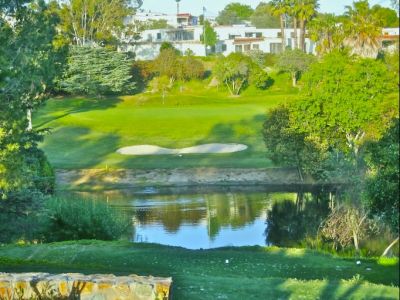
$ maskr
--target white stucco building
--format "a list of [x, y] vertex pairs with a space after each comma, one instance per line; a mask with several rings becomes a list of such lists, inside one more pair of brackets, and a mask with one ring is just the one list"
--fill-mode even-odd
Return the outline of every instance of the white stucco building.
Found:
[[[162, 19], [167, 21], [171, 28], [163, 29], [146, 30], [140, 33], [140, 36], [132, 42], [128, 42], [119, 50], [135, 52], [137, 60], [151, 60], [158, 56], [160, 47], [163, 42], [168, 42], [183, 53], [189, 50], [196, 56], [204, 56], [209, 53], [219, 53], [225, 55], [236, 52], [241, 52], [245, 53], [254, 50], [259, 50], [265, 53], [279, 53], [282, 49], [281, 29], [260, 29], [246, 24], [227, 26], [215, 26], [214, 29], [217, 34], [218, 40], [217, 44], [211, 49], [207, 49], [201, 41], [201, 37], [204, 29], [202, 25], [197, 25], [198, 18], [186, 13], [172, 15], [140, 12], [127, 21], [128, 23], [137, 21], [144, 22], [151, 20]], [[397, 46], [399, 35], [399, 28], [385, 28], [382, 33], [381, 42], [381, 48], [393, 51]], [[285, 43], [286, 47], [294, 49], [296, 41], [294, 31], [291, 27], [285, 30]], [[304, 47], [306, 52], [315, 54], [316, 43], [310, 40], [306, 34]], [[297, 36], [297, 45], [299, 48], [300, 38], [300, 29], [298, 29]]]
[[[164, 42], [170, 42], [179, 50], [183, 53], [190, 49], [196, 56], [206, 56], [206, 49], [200, 40], [203, 33], [203, 26], [197, 26], [186, 26], [181, 28], [165, 29], [146, 30], [141, 33], [139, 39], [125, 47], [124, 51], [131, 51], [135, 53], [138, 60], [150, 60], [155, 58], [159, 53], [160, 46]], [[220, 53], [224, 55], [228, 55], [234, 52], [247, 52], [253, 50], [260, 50], [266, 53], [280, 53], [282, 41], [280, 29], [259, 29], [245, 25], [234, 25], [232, 26], [217, 26], [214, 28], [218, 37], [218, 42], [214, 49], [208, 49], [207, 52]], [[293, 29], [285, 29], [285, 40], [288, 47], [294, 48]], [[315, 50], [315, 44], [306, 37], [305, 44], [305, 48], [308, 53], [313, 53]], [[298, 38], [300, 35], [300, 31], [298, 31]]]

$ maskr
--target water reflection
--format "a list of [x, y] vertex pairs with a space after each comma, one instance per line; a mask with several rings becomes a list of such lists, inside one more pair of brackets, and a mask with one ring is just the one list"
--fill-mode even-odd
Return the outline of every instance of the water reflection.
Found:
[[327, 194], [308, 194], [298, 193], [296, 197], [296, 201], [290, 200], [284, 200], [275, 202], [267, 213], [266, 242], [269, 244], [285, 247], [295, 247], [308, 238], [314, 238], [317, 234], [319, 226], [329, 213], [329, 203]]
[[154, 242], [191, 248], [209, 248], [233, 245], [258, 245], [265, 244], [263, 232], [265, 228], [265, 213], [269, 202], [267, 194], [249, 194], [228, 193], [222, 194], [183, 195], [177, 196], [149, 196], [144, 199], [131, 200], [136, 230], [136, 241]]
[[[314, 233], [320, 222], [327, 212], [327, 201], [319, 197], [298, 193], [257, 192], [253, 193], [231, 192], [163, 195], [123, 193], [121, 192], [98, 194], [98, 199], [107, 199], [110, 204], [131, 214], [136, 232], [132, 238], [133, 242], [151, 242], [194, 249], [228, 246], [261, 245], [271, 245], [288, 246], [293, 245], [306, 236]], [[93, 194], [85, 194], [89, 197], [93, 197]]]

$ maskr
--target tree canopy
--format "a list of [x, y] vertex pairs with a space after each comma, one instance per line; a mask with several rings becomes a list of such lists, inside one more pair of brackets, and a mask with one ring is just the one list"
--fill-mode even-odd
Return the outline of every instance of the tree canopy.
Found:
[[[0, 53], [0, 86], [1, 92], [0, 97], [0, 198], [8, 198], [12, 194], [28, 191], [30, 196], [36, 191], [47, 192], [53, 189], [52, 171], [42, 151], [36, 145], [41, 139], [42, 133], [30, 127], [29, 118], [31, 110], [38, 107], [46, 100], [53, 85], [55, 78], [62, 67], [64, 49], [55, 47], [54, 41], [57, 37], [56, 26], [58, 19], [43, 1], [38, 1], [16, 6], [13, 2], [0, 5], [0, 38], [1, 42]], [[12, 26], [8, 20], [9, 13], [14, 16]]]
[[287, 50], [281, 54], [280, 54], [276, 65], [278, 69], [284, 72], [287, 72], [291, 74], [292, 81], [292, 85], [295, 87], [297, 85], [297, 81], [300, 75], [307, 70], [311, 63], [315, 61], [315, 57], [313, 55], [304, 53], [304, 52], [298, 49], [292, 50]]
[[216, 20], [221, 25], [230, 25], [243, 23], [243, 21], [249, 21], [253, 13], [253, 9], [248, 5], [243, 4], [236, 2], [227, 5], [219, 14]]
[[60, 29], [70, 40], [72, 44], [80, 46], [89, 45], [93, 43], [100, 45], [114, 44], [116, 37], [120, 33], [124, 26], [124, 19], [134, 11], [130, 6], [130, 1], [126, 0], [116, 0], [112, 1], [106, 0], [70, 0], [62, 4], [60, 11], [61, 20]]
[[[386, 65], [380, 61], [347, 56], [346, 53], [334, 52], [325, 56], [322, 61], [312, 64], [303, 77], [304, 84], [300, 99], [292, 104], [285, 110], [273, 112], [274, 118], [278, 118], [274, 126], [269, 120], [265, 124], [265, 138], [268, 149], [277, 154], [270, 157], [290, 157], [294, 153], [300, 156], [297, 160], [303, 170], [323, 177], [332, 170], [332, 174], [337, 170], [344, 171], [345, 164], [356, 173], [359, 169], [367, 141], [378, 140], [396, 114], [398, 108], [392, 96], [396, 88], [394, 77], [388, 70]], [[281, 133], [274, 138], [270, 130], [275, 126], [281, 126], [275, 130]], [[282, 145], [279, 139], [279, 135], [286, 137]], [[303, 161], [302, 156], [307, 156], [306, 164], [301, 165]], [[288, 163], [294, 163], [292, 158]], [[282, 156], [280, 152], [288, 154]]]
[[279, 17], [275, 16], [272, 11], [273, 9], [271, 4], [269, 3], [261, 2], [256, 8], [250, 18], [252, 25], [256, 27], [257, 28], [280, 28], [280, 22]]
[[68, 59], [68, 65], [60, 84], [61, 89], [69, 93], [78, 94], [85, 94], [96, 95], [109, 94], [128, 93], [133, 91], [135, 84], [132, 80], [131, 68], [132, 60], [127, 54], [104, 48], [80, 47], [71, 47]]

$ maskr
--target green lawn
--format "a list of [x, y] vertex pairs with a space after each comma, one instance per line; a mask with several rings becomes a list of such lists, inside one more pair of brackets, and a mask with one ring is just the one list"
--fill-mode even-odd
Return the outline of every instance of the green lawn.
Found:
[[[183, 83], [183, 91], [178, 87], [168, 95], [164, 105], [159, 94], [144, 93], [133, 96], [114, 98], [95, 98], [75, 97], [52, 99], [34, 115], [34, 123], [37, 128], [51, 128], [53, 132], [45, 138], [42, 146], [54, 167], [67, 169], [88, 168], [151, 168], [222, 167], [268, 167], [272, 164], [267, 158], [261, 132], [266, 112], [269, 108], [292, 100], [298, 91], [290, 87], [286, 75], [278, 75], [274, 86], [266, 91], [260, 91], [249, 87], [240, 97], [229, 97], [225, 89], [217, 90], [207, 88], [207, 81]], [[186, 155], [182, 157], [174, 156], [154, 156], [148, 157], [124, 156], [114, 152], [120, 147], [145, 144], [150, 144], [173, 148], [184, 147], [213, 142], [230, 143], [243, 143], [248, 145], [249, 149], [240, 153], [228, 154]]]
[[[124, 242], [79, 241], [27, 246], [6, 245], [0, 248], [0, 271], [12, 272], [41, 271], [53, 273], [68, 272], [97, 273], [113, 273], [117, 275], [133, 274], [173, 277], [173, 299], [286, 299], [399, 299], [399, 284], [398, 264], [380, 265], [374, 260], [363, 260], [360, 266], [356, 265], [355, 260], [339, 258], [307, 250], [259, 247], [225, 248], [210, 250], [190, 250], [151, 244], [135, 244]], [[229, 263], [224, 262], [228, 259]]]

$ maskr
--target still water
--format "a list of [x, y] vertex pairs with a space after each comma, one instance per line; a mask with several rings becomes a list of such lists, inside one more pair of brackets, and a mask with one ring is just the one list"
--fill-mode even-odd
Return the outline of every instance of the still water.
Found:
[[133, 222], [133, 228], [131, 238], [133, 242], [146, 242], [185, 247], [191, 249], [203, 249], [227, 246], [270, 245], [291, 246], [316, 228], [328, 211], [326, 202], [319, 202], [310, 194], [271, 192], [244, 192], [236, 191], [189, 193], [158, 194], [152, 190], [145, 190], [141, 192], [122, 191], [98, 194], [96, 198], [106, 201], [113, 206], [129, 214]]

